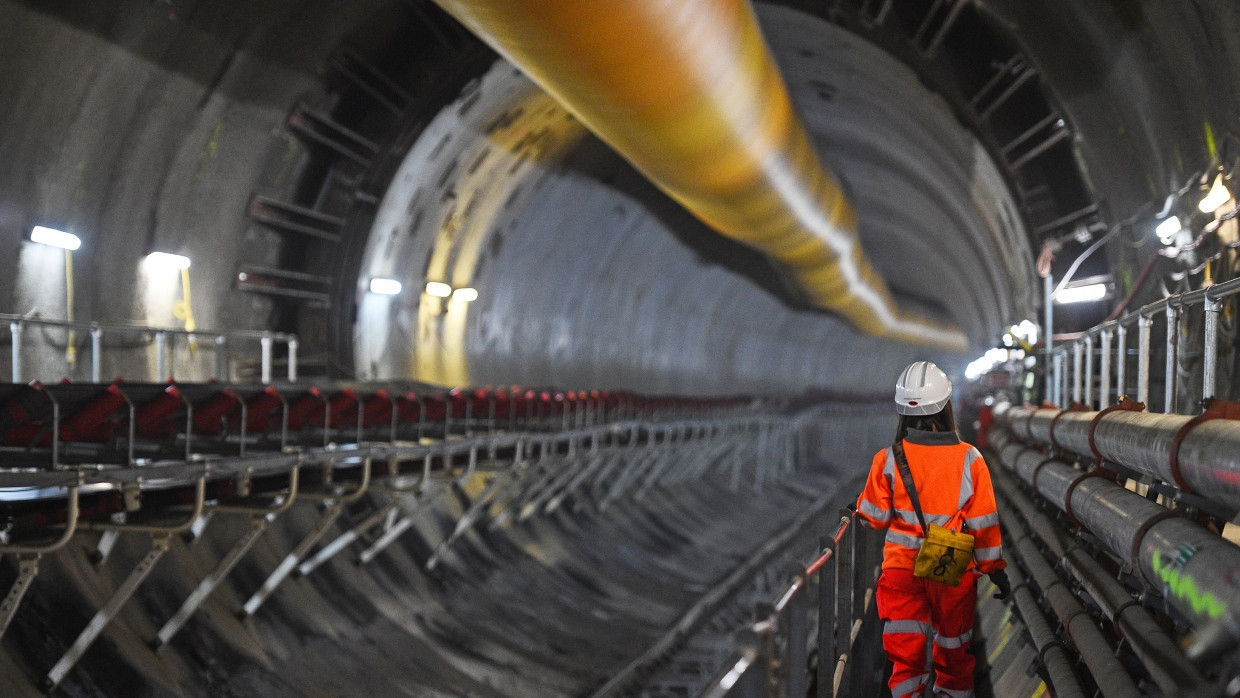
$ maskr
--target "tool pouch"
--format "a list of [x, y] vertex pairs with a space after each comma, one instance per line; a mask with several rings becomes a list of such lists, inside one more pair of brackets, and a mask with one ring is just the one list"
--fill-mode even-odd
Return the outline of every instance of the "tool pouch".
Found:
[[914, 576], [939, 582], [951, 586], [958, 586], [971, 561], [975, 540], [973, 535], [961, 532], [956, 532], [936, 524], [930, 524], [914, 561]]

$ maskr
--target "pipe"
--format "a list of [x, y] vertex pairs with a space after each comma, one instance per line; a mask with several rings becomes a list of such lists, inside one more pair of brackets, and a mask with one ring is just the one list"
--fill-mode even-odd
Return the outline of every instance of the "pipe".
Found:
[[[1178, 451], [1179, 477], [1172, 471], [1171, 452], [1175, 436], [1193, 417], [1185, 415], [1163, 414], [1116, 410], [1103, 415], [1093, 428], [1093, 443], [1104, 459], [1190, 491], [1235, 511], [1240, 511], [1240, 420], [1215, 419], [1198, 423], [1182, 438]], [[1098, 411], [1061, 412], [1057, 409], [1014, 407], [1004, 415], [1017, 436], [1036, 443], [1051, 445], [1091, 458], [1090, 429]]]
[[1007, 571], [1013, 587], [1012, 598], [1037, 650], [1041, 663], [1045, 667], [1054, 695], [1058, 698], [1085, 698], [1086, 696], [1072, 667], [1072, 663], [1063, 645], [1048, 623], [1028, 585], [1022, 572], [1014, 566], [1010, 566]]
[[1040, 511], [1031, 499], [1013, 485], [1009, 476], [999, 476], [994, 481], [1004, 501], [1015, 506], [1033, 534], [1040, 538], [1054, 557], [1064, 560], [1065, 569], [1084, 588], [1106, 616], [1119, 630], [1160, 689], [1169, 692], [1189, 686], [1202, 686], [1206, 682], [1189, 661], [1177, 643], [1172, 640], [1145, 607], [1135, 602], [1131, 594], [1103, 568], [1086, 548], [1070, 545], [1065, 533]]
[[1060, 510], [1067, 512], [1099, 541], [1100, 545], [1137, 571], [1153, 589], [1163, 589], [1166, 600], [1194, 627], [1201, 627], [1220, 617], [1228, 610], [1226, 602], [1240, 587], [1240, 548], [1210, 531], [1102, 477], [1081, 478], [1083, 472], [1060, 460], [1046, 458], [1044, 454], [1019, 444], [1002, 430], [995, 430], [994, 445], [1002, 465], [1018, 475], [1024, 483], [1035, 486], [1034, 491]]
[[[1117, 657], [1113, 654], [1109, 643], [1079, 601], [1038, 550], [1029, 535], [1020, 535], [1009, 541], [1008, 548], [1018, 554], [1029, 574], [1041, 590], [1088, 668], [1102, 695], [1106, 698], [1136, 698], [1142, 695]], [[1010, 534], [1019, 530], [1019, 526], [1010, 513], [1005, 511], [1000, 513], [1005, 528]]]
[[673, 199], [722, 234], [762, 250], [789, 270], [813, 305], [840, 314], [860, 330], [874, 335], [962, 350], [968, 345], [960, 330], [933, 325], [895, 308], [886, 285], [866, 259], [858, 240], [856, 214], [838, 182], [822, 166], [790, 100], [776, 64], [766, 46], [751, 7], [747, 0], [638, 0], [603, 4], [570, 0], [437, 0], [438, 4], [525, 73]]

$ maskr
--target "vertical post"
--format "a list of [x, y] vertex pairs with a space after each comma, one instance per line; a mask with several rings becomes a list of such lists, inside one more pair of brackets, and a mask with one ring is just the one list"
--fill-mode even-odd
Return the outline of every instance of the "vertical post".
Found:
[[1125, 382], [1126, 376], [1127, 350], [1126, 344], [1127, 330], [1124, 325], [1118, 324], [1116, 331], [1116, 377], [1116, 389], [1117, 399], [1126, 395], [1126, 386]]
[[91, 380], [94, 384], [102, 382], [102, 331], [99, 327], [92, 327], [90, 331], [91, 339]]
[[287, 341], [288, 353], [288, 382], [293, 383], [297, 382], [298, 366], [298, 357], [299, 341], [296, 337], [292, 337]]
[[1178, 343], [1179, 309], [1168, 303], [1166, 309], [1166, 352], [1164, 412], [1170, 414], [1176, 411], [1177, 384]]
[[1053, 404], [1061, 406], [1061, 397], [1060, 388], [1062, 368], [1062, 356], [1058, 353], [1053, 353], [1048, 364], [1048, 374], [1050, 375], [1048, 387], [1047, 401]]
[[1073, 343], [1072, 396], [1072, 401], [1076, 403], [1081, 402], [1082, 396], [1082, 347], [1079, 340]]
[[1093, 335], [1086, 334], [1084, 344], [1084, 372], [1083, 403], [1092, 408], [1093, 404]]
[[156, 347], [156, 382], [162, 382], [168, 378], [167, 359], [167, 336], [165, 332], [160, 331], [155, 333]]
[[12, 376], [12, 383], [22, 383], [21, 348], [23, 329], [23, 323], [20, 321], [12, 321], [10, 326], [12, 341], [11, 360]]
[[1100, 367], [1099, 371], [1100, 383], [1098, 408], [1103, 409], [1112, 404], [1110, 399], [1111, 361], [1111, 350], [1112, 330], [1104, 329], [1100, 334]]
[[[784, 674], [783, 695], [792, 698], [801, 698], [807, 695], [808, 687], [808, 657], [807, 638], [808, 634], [806, 590], [807, 584], [803, 583], [800, 590], [792, 596], [784, 610], [783, 617], [784, 636], [786, 640], [784, 661], [782, 669]], [[804, 568], [794, 563], [794, 570], [790, 581], [794, 583], [804, 575]]]
[[272, 351], [273, 339], [269, 336], [264, 336], [260, 338], [261, 350], [261, 384], [270, 384], [272, 373]]
[[1044, 279], [1044, 321], [1042, 330], [1043, 342], [1045, 353], [1045, 363], [1047, 380], [1046, 399], [1051, 402], [1052, 387], [1050, 381], [1051, 374], [1050, 368], [1054, 360], [1053, 321], [1053, 276], [1048, 272]]
[[1212, 399], [1215, 394], [1215, 378], [1217, 367], [1218, 322], [1222, 306], [1222, 301], [1218, 299], [1211, 299], [1207, 291], [1204, 307], [1204, 337], [1203, 360], [1203, 400]]
[[[819, 650], [818, 677], [819, 696], [830, 696], [836, 657], [834, 625], [836, 621], [833, 612], [835, 605], [835, 580], [828, 571], [828, 567], [835, 569], [829, 562], [819, 572], [819, 598], [818, 602], [819, 630], [818, 646]], [[820, 551], [835, 550], [835, 543], [831, 535], [820, 536]]]
[[1151, 338], [1152, 318], [1142, 315], [1138, 319], [1139, 335], [1138, 340], [1138, 394], [1137, 401], [1148, 405], [1149, 393]]
[[217, 335], [214, 340], [215, 358], [214, 378], [221, 381], [228, 382], [230, 378], [227, 368], [226, 349], [226, 337], [223, 335]]

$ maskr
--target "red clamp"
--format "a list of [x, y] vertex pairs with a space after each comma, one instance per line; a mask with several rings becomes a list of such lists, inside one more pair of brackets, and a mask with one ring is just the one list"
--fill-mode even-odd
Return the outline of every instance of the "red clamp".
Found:
[[1067, 408], [1060, 411], [1052, 418], [1049, 428], [1049, 436], [1051, 444], [1057, 451], [1061, 451], [1067, 450], [1058, 444], [1054, 436], [1055, 426], [1058, 420], [1064, 415], [1070, 413], [1089, 411], [1090, 407], [1078, 402], [1073, 402]]
[[1240, 402], [1232, 402], [1220, 400], [1210, 399], [1203, 413], [1192, 418], [1179, 429], [1174, 438], [1170, 447], [1169, 460], [1170, 470], [1176, 485], [1184, 492], [1192, 493], [1193, 491], [1184, 480], [1180, 469], [1179, 452], [1182, 441], [1186, 435], [1199, 425], [1205, 422], [1220, 419], [1240, 421]]
[[1111, 412], [1141, 412], [1145, 410], [1145, 404], [1132, 400], [1122, 395], [1119, 402], [1098, 412], [1091, 421], [1089, 428], [1089, 447], [1099, 465], [1105, 460], [1097, 447], [1095, 440], [1095, 429], [1102, 418]]

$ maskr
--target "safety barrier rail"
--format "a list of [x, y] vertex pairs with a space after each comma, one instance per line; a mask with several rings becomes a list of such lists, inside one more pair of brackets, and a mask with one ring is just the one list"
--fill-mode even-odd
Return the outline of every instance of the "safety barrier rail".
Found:
[[[811, 685], [816, 686], [815, 696], [841, 696], [864, 695], [868, 689], [863, 671], [855, 670], [854, 646], [876, 646], [879, 636], [874, 596], [881, 560], [880, 538], [859, 532], [854, 511], [843, 508], [835, 535], [821, 539], [821, 555], [807, 566], [794, 568], [788, 585], [773, 602], [759, 604], [756, 610], [757, 621], [737, 634], [738, 651], [702, 694], [702, 698], [786, 696], [800, 698], [810, 694]], [[817, 669], [811, 675], [810, 654], [817, 655]], [[810, 652], [810, 637], [816, 634], [816, 640]], [[816, 598], [810, 598], [816, 584]]]
[[[1177, 368], [1180, 350], [1181, 325], [1189, 307], [1202, 305], [1204, 327], [1202, 399], [1207, 401], [1216, 395], [1219, 320], [1225, 300], [1240, 292], [1240, 278], [1179, 294], [1151, 303], [1121, 317], [1089, 329], [1069, 344], [1058, 347], [1053, 352], [1052, 377], [1046, 393], [1050, 402], [1065, 408], [1070, 395], [1071, 402], [1093, 407], [1106, 407], [1128, 391], [1128, 328], [1135, 322], [1138, 328], [1136, 393], [1138, 402], [1149, 404], [1151, 369], [1151, 332], [1155, 316], [1162, 314], [1166, 328], [1163, 413], [1178, 412]], [[1098, 340], [1098, 386], [1094, 391], [1095, 336]], [[1113, 391], [1111, 381], [1113, 374], [1115, 379]], [[1071, 353], [1071, 367], [1067, 365]]]
[[11, 337], [11, 382], [18, 383], [28, 379], [24, 368], [22, 347], [26, 328], [31, 326], [63, 329], [68, 333], [66, 349], [66, 368], [71, 369], [76, 356], [76, 332], [89, 333], [91, 341], [91, 382], [102, 382], [105, 336], [142, 337], [147, 344], [155, 344], [156, 366], [152, 380], [162, 380], [173, 377], [169, 357], [172, 339], [181, 339], [189, 346], [196, 346], [200, 340], [212, 347], [213, 365], [210, 380], [230, 380], [227, 353], [229, 345], [239, 341], [259, 341], [260, 347], [261, 383], [270, 384], [273, 379], [273, 356], [275, 343], [287, 346], [287, 382], [296, 382], [298, 378], [298, 358], [299, 340], [295, 334], [254, 330], [197, 330], [191, 331], [175, 328], [94, 322], [80, 323], [0, 313], [0, 323], [7, 322]]

